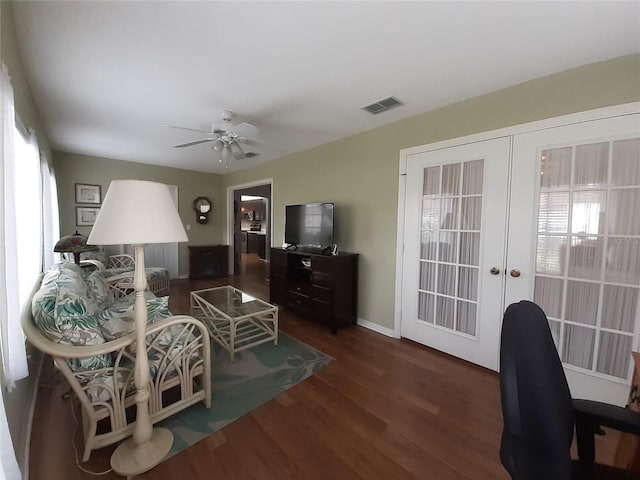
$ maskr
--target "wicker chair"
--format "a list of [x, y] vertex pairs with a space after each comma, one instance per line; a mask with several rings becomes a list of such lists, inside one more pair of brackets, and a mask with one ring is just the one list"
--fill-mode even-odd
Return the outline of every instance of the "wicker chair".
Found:
[[[133, 256], [126, 254], [110, 255], [106, 265], [102, 261], [94, 259], [83, 259], [80, 265], [92, 265], [99, 270], [108, 278], [117, 277], [118, 281], [113, 283], [112, 287], [120, 290], [121, 294], [129, 294], [133, 292], [133, 274], [135, 266], [135, 261]], [[170, 284], [170, 277], [169, 272], [166, 268], [158, 267], [147, 267], [145, 270], [149, 290], [156, 294], [167, 293], [168, 295]]]
[[[47, 284], [41, 279], [23, 308], [21, 321], [24, 333], [33, 346], [51, 357], [70, 385], [81, 405], [84, 440], [83, 461], [87, 461], [92, 450], [103, 447], [128, 437], [133, 433], [134, 422], [130, 413], [135, 411], [134, 365], [136, 341], [134, 331], [124, 332], [112, 339], [101, 339], [98, 343], [88, 340], [95, 333], [88, 330], [77, 332], [76, 338], [82, 342], [79, 347], [67, 339], [55, 339], [36, 317], [41, 318], [43, 310], [49, 310], [58, 316], [56, 304], [62, 302], [56, 291], [41, 293], [48, 288], [65, 288], [57, 279]], [[158, 317], [146, 330], [146, 347], [151, 372], [149, 405], [151, 420], [154, 424], [198, 402], [202, 402], [209, 408], [211, 404], [211, 358], [209, 337], [205, 326], [193, 317], [178, 315], [165, 318]], [[77, 324], [82, 325], [86, 316]], [[118, 311], [127, 310], [124, 305]], [[70, 324], [61, 322], [66, 328]]]

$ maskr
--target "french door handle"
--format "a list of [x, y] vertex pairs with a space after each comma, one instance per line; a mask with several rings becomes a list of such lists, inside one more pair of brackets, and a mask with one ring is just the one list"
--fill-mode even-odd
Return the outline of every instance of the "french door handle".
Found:
[[489, 273], [492, 275], [499, 275], [500, 271], [500, 269], [499, 268], [494, 266], [493, 268], [492, 266]]
[[510, 272], [510, 275], [515, 278], [520, 277], [521, 273], [520, 270], [516, 269], [512, 269]]

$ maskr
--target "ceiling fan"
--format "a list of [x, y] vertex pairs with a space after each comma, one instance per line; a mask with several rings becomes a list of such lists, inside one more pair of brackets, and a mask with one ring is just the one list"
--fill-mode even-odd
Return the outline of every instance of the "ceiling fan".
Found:
[[204, 138], [175, 145], [174, 148], [182, 148], [196, 145], [208, 142], [212, 142], [211, 148], [218, 154], [218, 163], [225, 163], [228, 167], [228, 160], [230, 156], [237, 160], [254, 157], [259, 154], [252, 152], [246, 152], [241, 145], [254, 145], [257, 143], [249, 137], [257, 134], [258, 130], [256, 127], [248, 123], [232, 124], [231, 121], [235, 116], [234, 112], [226, 110], [221, 112], [221, 118], [223, 123], [218, 125], [212, 124], [210, 131], [201, 130], [184, 127], [169, 125], [162, 125], [162, 126], [184, 130], [193, 131], [207, 134], [206, 138]]

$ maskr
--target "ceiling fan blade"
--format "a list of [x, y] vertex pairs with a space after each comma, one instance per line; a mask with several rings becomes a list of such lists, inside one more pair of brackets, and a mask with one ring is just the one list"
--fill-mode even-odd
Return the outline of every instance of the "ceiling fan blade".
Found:
[[236, 140], [241, 143], [249, 146], [256, 147], [263, 146], [266, 145], [262, 142], [255, 139], [252, 139], [244, 137], [238, 137]]
[[236, 125], [232, 126], [227, 130], [241, 137], [252, 137], [258, 133], [258, 129], [254, 126], [248, 123], [243, 123]]
[[202, 133], [210, 134], [213, 132], [203, 130], [195, 129], [184, 127], [177, 126], [171, 125], [159, 125], [162, 127], [166, 127], [171, 128], [184, 130], [197, 132]]
[[209, 138], [197, 140], [180, 144], [174, 145], [174, 148], [181, 148], [195, 145], [211, 141], [217, 140], [217, 138], [213, 137]]

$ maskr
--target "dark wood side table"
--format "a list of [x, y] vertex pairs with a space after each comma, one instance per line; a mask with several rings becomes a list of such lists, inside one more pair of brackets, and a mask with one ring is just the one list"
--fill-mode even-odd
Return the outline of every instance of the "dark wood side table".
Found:
[[189, 246], [189, 257], [190, 261], [189, 278], [192, 279], [216, 277], [228, 275], [228, 245], [209, 245], [207, 246]]

